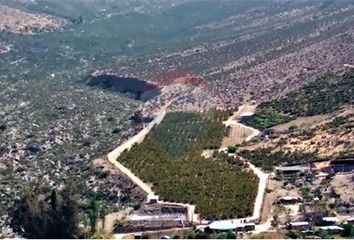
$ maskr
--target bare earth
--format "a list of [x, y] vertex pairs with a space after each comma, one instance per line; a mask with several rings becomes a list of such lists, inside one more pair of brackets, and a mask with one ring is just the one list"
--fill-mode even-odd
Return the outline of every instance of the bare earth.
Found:
[[240, 144], [248, 139], [248, 135], [249, 136], [253, 134], [253, 131], [238, 124], [231, 124], [230, 127], [230, 132], [229, 136], [224, 138], [222, 143], [222, 147], [227, 147], [233, 145]]
[[10, 32], [18, 34], [22, 34], [27, 35], [33, 34], [44, 31], [48, 31], [61, 29], [64, 24], [65, 24], [65, 20], [41, 14], [37, 14], [26, 12], [25, 11], [0, 5], [0, 31]]
[[332, 181], [331, 184], [338, 194], [340, 194], [341, 199], [346, 202], [351, 203], [353, 203], [354, 201], [354, 174], [344, 174], [346, 175], [337, 174]]
[[275, 130], [278, 132], [283, 132], [288, 130], [290, 126], [295, 126], [299, 127], [304, 128], [312, 127], [322, 123], [330, 118], [332, 118], [328, 115], [319, 115], [315, 116], [305, 117], [298, 118], [287, 123], [281, 124], [271, 128]]
[[[286, 195], [295, 196], [300, 196], [298, 191], [295, 189], [287, 189], [283, 188], [282, 184], [283, 183], [275, 180], [269, 180], [268, 183], [267, 187], [270, 192], [266, 193], [262, 210], [261, 217], [261, 222], [264, 222], [268, 220], [269, 216], [271, 216], [278, 215], [279, 219], [285, 221], [286, 215], [284, 212], [279, 209], [279, 205], [276, 203], [279, 197], [288, 196]], [[294, 206], [290, 206], [294, 208], [294, 209], [289, 208], [285, 210], [291, 214], [289, 215], [294, 215], [297, 211], [298, 210], [298, 206], [296, 205]]]
[[[354, 118], [354, 109], [349, 107], [347, 110], [336, 112], [330, 116], [325, 115], [308, 118], [300, 118], [289, 123], [276, 126], [273, 128], [281, 131], [293, 125], [301, 126], [301, 129], [295, 133], [283, 134], [278, 138], [270, 141], [264, 141], [257, 144], [245, 147], [244, 149], [251, 150], [262, 148], [273, 148], [275, 152], [280, 150], [284, 151], [293, 152], [298, 151], [302, 152], [313, 153], [321, 157], [336, 156], [344, 152], [354, 152], [354, 130], [353, 126]], [[332, 126], [331, 122], [335, 117], [342, 116], [347, 116], [348, 118], [346, 123], [338, 127]], [[312, 120], [312, 122], [306, 125], [302, 124], [303, 122]]]

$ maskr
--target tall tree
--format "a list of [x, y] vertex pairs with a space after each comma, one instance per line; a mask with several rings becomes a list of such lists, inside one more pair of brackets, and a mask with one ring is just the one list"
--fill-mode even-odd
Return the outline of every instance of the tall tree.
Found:
[[35, 190], [28, 190], [15, 205], [11, 214], [11, 226], [14, 230], [16, 232], [26, 238], [76, 238], [80, 232], [78, 227], [79, 221], [78, 215], [79, 213], [79, 207], [78, 202], [71, 189], [67, 188], [60, 193], [59, 196], [55, 190], [52, 191], [50, 196], [46, 197], [44, 193], [40, 192], [37, 187]]
[[43, 230], [45, 226], [45, 221], [44, 216], [43, 209], [39, 201], [37, 196], [35, 196], [33, 192], [28, 189], [20, 200], [16, 205], [14, 210], [12, 212], [12, 218], [11, 225], [14, 231], [20, 234], [26, 238], [41, 238], [45, 237]]

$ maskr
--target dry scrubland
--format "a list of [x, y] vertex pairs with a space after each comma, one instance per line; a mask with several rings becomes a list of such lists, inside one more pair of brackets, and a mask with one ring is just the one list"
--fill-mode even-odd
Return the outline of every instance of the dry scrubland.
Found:
[[330, 74], [317, 80], [302, 88], [289, 94], [285, 97], [277, 100], [263, 103], [258, 107], [257, 112], [253, 118], [246, 121], [247, 124], [263, 129], [270, 127], [276, 131], [278, 136], [275, 138], [246, 148], [252, 150], [263, 148], [267, 148], [274, 152], [303, 153], [311, 154], [321, 158], [328, 158], [343, 155], [353, 154], [354, 148], [354, 124], [353, 97], [352, 93], [354, 84], [353, 70], [345, 73]]
[[348, 110], [346, 114], [338, 118], [331, 118], [333, 119], [326, 122], [310, 128], [304, 128], [300, 127], [298, 131], [271, 141], [258, 144], [251, 147], [250, 149], [263, 148], [265, 147], [273, 149], [273, 151], [279, 151], [300, 152], [313, 153], [322, 158], [332, 157], [347, 153], [353, 152], [354, 140], [354, 115], [352, 110]]
[[65, 20], [58, 18], [42, 14], [32, 13], [2, 5], [0, 5], [0, 31], [9, 32], [19, 34], [25, 34], [23, 35], [33, 34], [44, 31], [49, 31], [58, 30], [62, 28], [65, 23]]
[[[73, 178], [77, 184], [81, 200], [85, 200], [95, 197], [112, 211], [125, 207], [137, 207], [142, 201], [141, 191], [120, 173], [113, 172], [102, 163], [92, 164], [93, 159], [105, 154], [142, 129], [144, 124], [131, 122], [129, 118], [137, 108], [147, 109], [146, 113], [150, 114], [171, 101], [173, 109], [201, 110], [214, 105], [233, 107], [250, 100], [265, 101], [281, 96], [310, 82], [317, 76], [329, 71], [336, 71], [353, 65], [353, 42], [354, 10], [352, 1], [275, 1], [235, 1], [231, 0], [213, 1], [176, 0], [171, 6], [169, 0], [139, 1], [120, 0], [104, 1], [99, 0], [53, 1], [42, 0], [30, 1], [15, 1], [0, 0], [0, 35], [1, 39], [0, 78], [0, 134], [4, 141], [0, 141], [0, 190], [2, 201], [0, 205], [1, 227], [5, 224], [7, 211], [28, 185], [34, 185], [40, 178], [48, 185], [56, 187]], [[118, 75], [154, 81], [164, 87], [162, 95], [145, 103], [137, 101], [124, 94], [87, 86], [84, 80], [92, 70], [113, 68]], [[159, 80], [158, 76], [170, 76], [170, 72], [182, 72], [167, 84]], [[203, 149], [198, 149], [195, 154], [202, 164], [214, 165], [213, 160], [223, 156], [211, 157], [207, 162], [199, 159]], [[223, 207], [210, 215], [222, 216], [226, 206], [233, 205], [223, 202]], [[245, 214], [252, 207], [240, 200], [239, 205], [247, 206], [237, 213]], [[189, 142], [188, 133], [196, 129], [188, 129], [184, 134]], [[280, 162], [284, 162], [290, 157], [286, 156]], [[281, 163], [270, 161], [273, 166]], [[196, 87], [187, 81], [198, 83]], [[199, 197], [190, 191], [193, 198]], [[173, 194], [180, 192], [173, 189]]]

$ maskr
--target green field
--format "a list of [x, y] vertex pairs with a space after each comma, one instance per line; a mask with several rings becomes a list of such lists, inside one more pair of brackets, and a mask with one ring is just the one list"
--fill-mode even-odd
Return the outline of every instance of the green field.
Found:
[[226, 130], [222, 122], [225, 113], [218, 111], [212, 110], [205, 114], [177, 112], [167, 114], [163, 122], [152, 131], [144, 142], [133, 147], [129, 152], [125, 152], [118, 160], [145, 181], [153, 184], [153, 189], [162, 199], [170, 201], [196, 204], [197, 210], [202, 217], [220, 219], [234, 217], [244, 217], [252, 214], [253, 206], [257, 191], [258, 178], [251, 172], [244, 172], [243, 163], [225, 154], [214, 153], [213, 157], [206, 159], [200, 155], [204, 149], [211, 148], [215, 149], [219, 147], [224, 134]]

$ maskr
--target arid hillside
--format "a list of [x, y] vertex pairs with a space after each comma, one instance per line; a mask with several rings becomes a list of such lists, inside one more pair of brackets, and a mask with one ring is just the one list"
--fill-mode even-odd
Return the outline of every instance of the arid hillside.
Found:
[[9, 32], [19, 34], [24, 34], [26, 35], [31, 34], [35, 34], [39, 32], [57, 30], [63, 27], [65, 20], [59, 18], [48, 16], [48, 15], [32, 13], [2, 5], [0, 5], [0, 31]]
[[269, 148], [274, 151], [297, 152], [312, 153], [322, 158], [331, 158], [342, 155], [353, 154], [354, 152], [354, 112], [353, 108], [349, 108], [349, 109], [334, 113], [326, 119], [319, 123], [311, 127], [302, 127], [306, 125], [293, 125], [288, 128], [296, 129], [287, 134], [282, 134], [277, 138], [262, 142], [245, 149]]

